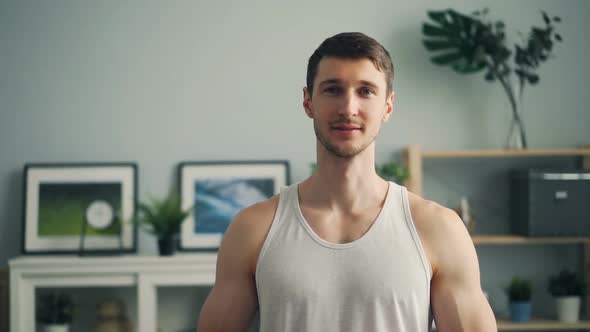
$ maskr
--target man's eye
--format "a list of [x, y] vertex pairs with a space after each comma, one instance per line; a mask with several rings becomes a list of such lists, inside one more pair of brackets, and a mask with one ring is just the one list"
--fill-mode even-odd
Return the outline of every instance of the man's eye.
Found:
[[326, 94], [331, 95], [335, 95], [339, 93], [340, 91], [340, 89], [339, 88], [335, 86], [330, 86], [332, 87], [327, 87], [322, 91]]
[[368, 96], [373, 95], [375, 94], [373, 90], [369, 88], [361, 88], [360, 90], [360, 94], [364, 96]]

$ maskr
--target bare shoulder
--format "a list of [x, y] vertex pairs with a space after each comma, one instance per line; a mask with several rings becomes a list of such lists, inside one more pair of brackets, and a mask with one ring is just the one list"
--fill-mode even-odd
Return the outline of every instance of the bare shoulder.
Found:
[[[214, 286], [203, 306], [198, 324], [198, 331], [246, 331], [256, 311], [257, 303], [257, 296], [255, 282], [255, 266], [260, 249], [271, 226], [278, 203], [278, 195], [265, 201], [258, 203], [239, 212], [230, 224], [222, 241], [217, 258], [217, 262]], [[232, 317], [229, 321], [226, 317]]]
[[445, 233], [459, 227], [464, 228], [463, 224], [456, 212], [433, 201], [427, 200], [415, 194], [408, 192], [411, 214], [415, 225], [419, 232], [424, 233], [424, 235], [445, 237]]
[[[228, 231], [233, 230], [239, 233], [245, 233], [250, 236], [260, 236], [265, 237], [272, 223], [279, 201], [279, 196], [277, 195], [263, 201], [255, 204], [240, 211], [233, 220]], [[243, 238], [246, 236], [239, 236], [239, 238]]]
[[423, 198], [412, 193], [408, 192], [410, 207], [412, 218], [424, 248], [429, 259], [434, 273], [443, 264], [451, 260], [458, 259], [461, 253], [466, 250], [469, 251], [473, 249], [473, 244], [469, 235], [462, 221], [456, 212], [437, 203]]
[[259, 252], [265, 240], [272, 223], [276, 211], [278, 206], [279, 196], [277, 195], [263, 201], [255, 204], [239, 212], [229, 226], [224, 237], [220, 250], [232, 256], [239, 257], [246, 260], [249, 270], [254, 271]]
[[414, 194], [409, 193], [410, 208], [413, 220], [432, 269], [431, 290], [431, 300], [434, 317], [438, 331], [497, 331], [494, 315], [481, 289], [479, 265], [474, 245], [462, 221], [455, 212], [434, 202], [426, 200]]

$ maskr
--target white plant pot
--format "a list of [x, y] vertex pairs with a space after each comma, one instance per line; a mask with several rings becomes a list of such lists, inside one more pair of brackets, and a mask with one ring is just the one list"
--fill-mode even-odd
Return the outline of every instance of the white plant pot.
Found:
[[558, 320], [562, 322], [573, 323], [578, 322], [579, 318], [581, 299], [579, 296], [564, 296], [560, 297], [556, 297], [556, 304]]
[[45, 324], [44, 326], [43, 324], [41, 331], [44, 332], [68, 332], [69, 330], [69, 325], [67, 324]]

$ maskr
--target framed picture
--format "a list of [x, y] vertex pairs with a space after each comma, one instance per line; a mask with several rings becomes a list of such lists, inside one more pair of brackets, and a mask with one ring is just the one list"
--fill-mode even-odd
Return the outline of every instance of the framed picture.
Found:
[[179, 165], [179, 171], [181, 203], [184, 210], [194, 206], [194, 211], [182, 225], [180, 240], [180, 250], [217, 250], [227, 228], [237, 213], [244, 208], [256, 203], [267, 199], [279, 193], [281, 188], [289, 184], [289, 161], [213, 161], [211, 162], [184, 162]]
[[24, 168], [24, 185], [23, 238], [22, 253], [30, 254], [89, 253], [105, 253], [136, 252], [137, 227], [130, 222], [135, 214], [137, 202], [137, 165], [133, 163], [78, 163], [76, 164], [26, 164]]

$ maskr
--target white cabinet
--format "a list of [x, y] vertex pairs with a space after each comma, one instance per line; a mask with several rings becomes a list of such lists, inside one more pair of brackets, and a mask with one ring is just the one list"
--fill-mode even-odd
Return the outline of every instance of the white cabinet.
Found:
[[35, 331], [35, 288], [92, 287], [134, 287], [137, 292], [137, 323], [134, 331], [149, 332], [156, 332], [158, 324], [157, 319], [157, 288], [168, 286], [211, 286], [214, 282], [217, 253], [198, 253], [194, 254], [179, 254], [169, 257], [134, 256], [95, 257], [61, 256], [29, 257], [20, 257], [9, 261], [10, 277], [10, 332]]

